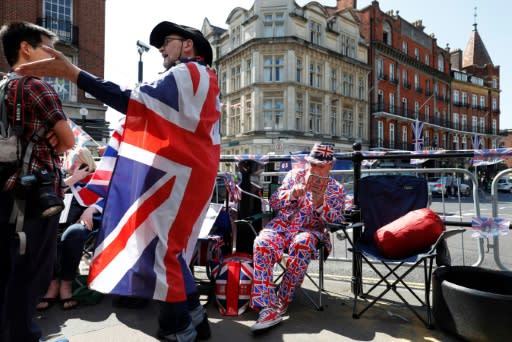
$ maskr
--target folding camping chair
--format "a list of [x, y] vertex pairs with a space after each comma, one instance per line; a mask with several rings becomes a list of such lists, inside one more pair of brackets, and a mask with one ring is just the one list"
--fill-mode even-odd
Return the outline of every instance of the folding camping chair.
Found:
[[[430, 299], [431, 280], [433, 261], [436, 257], [438, 248], [447, 248], [445, 238], [464, 231], [464, 229], [445, 230], [433, 245], [420, 253], [401, 259], [387, 259], [379, 251], [373, 238], [374, 232], [379, 228], [414, 210], [427, 207], [428, 199], [427, 179], [414, 176], [400, 175], [380, 175], [364, 177], [358, 181], [359, 191], [358, 205], [359, 203], [361, 222], [350, 225], [330, 225], [331, 231], [342, 229], [352, 248], [353, 256], [357, 266], [354, 268], [353, 281], [354, 302], [353, 307], [353, 318], [359, 318], [390, 291], [396, 294], [400, 299], [428, 328], [432, 328], [432, 319]], [[423, 266], [424, 280], [424, 299], [420, 298], [406, 282], [405, 278], [419, 266]], [[375, 272], [379, 279], [377, 283], [370, 287], [367, 291], [363, 291], [362, 272], [362, 264], [362, 260]], [[401, 292], [406, 290], [411, 294], [426, 311], [426, 318], [420, 315], [418, 308], [412, 306]], [[361, 297], [370, 299], [363, 308], [358, 311], [358, 302]], [[351, 239], [347, 231], [348, 227], [353, 228], [353, 238]], [[385, 267], [384, 271], [378, 269], [377, 264], [381, 264]], [[384, 285], [383, 291], [380, 285]]]

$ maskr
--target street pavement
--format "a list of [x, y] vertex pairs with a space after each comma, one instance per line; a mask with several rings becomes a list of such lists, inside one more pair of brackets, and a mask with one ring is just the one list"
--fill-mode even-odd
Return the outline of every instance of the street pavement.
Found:
[[[352, 297], [350, 293], [350, 277], [346, 275], [325, 275], [325, 293], [323, 297], [324, 309], [320, 311], [316, 310], [303, 293], [299, 292], [291, 304], [283, 321], [279, 326], [255, 336], [251, 334], [249, 328], [256, 320], [257, 314], [249, 310], [237, 318], [221, 316], [213, 302], [206, 306], [212, 331], [211, 341], [263, 341], [267, 342], [280, 341], [308, 342], [315, 341], [458, 341], [438, 329], [428, 329], [405, 307], [393, 299], [380, 304], [369, 310], [359, 319], [352, 319]], [[104, 296], [100, 303], [93, 305], [82, 305], [75, 309], [65, 311], [56, 306], [40, 314], [38, 321], [42, 328], [45, 341], [54, 341], [59, 338], [66, 337], [72, 342], [89, 342], [93, 341], [110, 342], [140, 342], [159, 341], [154, 337], [157, 329], [157, 318], [158, 308], [155, 303], [151, 303], [142, 308], [134, 309], [113, 307], [111, 296]], [[303, 286], [304, 290], [314, 296], [313, 286], [307, 279]]]
[[[292, 341], [296, 342], [330, 341], [457, 341], [456, 338], [438, 329], [428, 329], [404, 306], [395, 298], [377, 305], [368, 311], [359, 319], [352, 319], [352, 305], [353, 301], [350, 288], [351, 263], [346, 260], [351, 256], [347, 252], [345, 242], [335, 240], [336, 249], [326, 263], [324, 306], [323, 311], [317, 311], [303, 293], [299, 292], [289, 308], [284, 320], [279, 326], [256, 336], [251, 334], [249, 328], [255, 321], [258, 315], [250, 310], [237, 317], [223, 317], [218, 311], [213, 302], [206, 306], [212, 331], [211, 341]], [[134, 309], [113, 307], [111, 296], [104, 296], [100, 303], [93, 305], [80, 305], [77, 309], [65, 311], [56, 306], [40, 314], [38, 321], [42, 328], [45, 341], [54, 341], [59, 338], [66, 337], [72, 342], [89, 342], [93, 341], [110, 342], [136, 342], [159, 341], [154, 337], [157, 329], [157, 305], [153, 302], [142, 308]], [[458, 265], [464, 264], [471, 265], [478, 259], [480, 253], [477, 248], [477, 242], [469, 231], [449, 240], [453, 264]], [[452, 201], [447, 206], [436, 199], [432, 207], [440, 214], [449, 212], [452, 218], [470, 219], [474, 212], [470, 198], [462, 206]], [[512, 250], [510, 246], [512, 235], [501, 237], [499, 258], [505, 266], [512, 268]], [[490, 241], [486, 241], [482, 267], [497, 269], [492, 248], [488, 249]], [[500, 214], [509, 216], [512, 211], [510, 206], [512, 202], [508, 199], [500, 203]], [[312, 285], [307, 279], [302, 287], [311, 295], [315, 295]], [[482, 213], [490, 214], [490, 203], [484, 200], [481, 204]], [[364, 279], [365, 283], [375, 282], [374, 274], [367, 272]], [[415, 288], [422, 288], [419, 284], [420, 278], [413, 275], [411, 285]], [[319, 266], [313, 262], [310, 266], [310, 272], [315, 273]]]

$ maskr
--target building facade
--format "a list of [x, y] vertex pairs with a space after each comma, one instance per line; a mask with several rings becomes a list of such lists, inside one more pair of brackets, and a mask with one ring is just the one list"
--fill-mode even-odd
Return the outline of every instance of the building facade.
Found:
[[[0, 4], [0, 24], [15, 21], [26, 21], [38, 24], [56, 33], [60, 39], [55, 48], [61, 51], [75, 64], [100, 77], [104, 75], [105, 9], [105, 0], [3, 0]], [[65, 113], [74, 121], [85, 129], [98, 142], [108, 138], [108, 124], [105, 120], [106, 108], [102, 103], [78, 88], [70, 81], [54, 78], [44, 78], [50, 82], [58, 93], [62, 101]], [[5, 73], [9, 72], [9, 67], [4, 58], [0, 58], [0, 72]]]
[[475, 22], [473, 31], [463, 52], [459, 49], [451, 52], [452, 82], [452, 127], [454, 131], [452, 135], [452, 142], [453, 148], [467, 149], [490, 148], [496, 148], [503, 145], [503, 138], [500, 134], [499, 126], [500, 110], [500, 67], [494, 65], [477, 30], [477, 26]]
[[362, 143], [364, 149], [369, 148], [368, 121], [368, 75], [371, 70], [367, 62], [367, 45], [360, 33], [359, 19], [352, 9], [340, 11], [311, 2], [302, 7], [297, 5], [294, 0], [256, 0], [250, 9], [234, 8], [227, 18], [228, 29], [224, 30], [212, 25], [205, 19], [202, 30], [214, 47], [214, 66], [218, 73], [222, 99], [222, 112], [223, 154], [286, 154], [293, 151], [305, 151], [318, 141], [334, 143], [336, 151], [350, 151], [354, 142]]
[[[435, 37], [424, 32], [424, 27], [421, 20], [411, 23], [400, 17], [398, 11], [383, 12], [376, 0], [370, 5], [357, 11], [362, 27], [362, 34], [369, 43], [369, 60], [372, 70], [369, 78], [370, 94], [370, 147], [374, 149], [393, 150], [406, 150], [440, 148], [449, 148], [449, 136], [446, 125], [450, 120], [450, 52], [438, 46]], [[355, 5], [355, 1], [344, 1], [345, 5]]]
[[434, 34], [427, 34], [421, 20], [410, 22], [401, 17], [398, 11], [383, 12], [377, 0], [358, 10], [356, 0], [338, 0], [332, 8], [313, 1], [300, 8], [293, 0], [256, 0], [250, 10], [238, 8], [232, 10], [227, 19], [228, 30], [214, 26], [205, 18], [203, 31], [214, 46], [214, 57], [221, 87], [223, 110], [223, 154], [265, 154], [271, 152], [278, 154], [307, 149], [314, 141], [334, 142], [337, 151], [350, 151], [354, 142], [361, 142], [364, 149], [391, 150], [492, 148], [502, 146], [499, 130], [500, 103], [499, 66], [494, 66], [475, 26], [464, 52], [440, 47]]

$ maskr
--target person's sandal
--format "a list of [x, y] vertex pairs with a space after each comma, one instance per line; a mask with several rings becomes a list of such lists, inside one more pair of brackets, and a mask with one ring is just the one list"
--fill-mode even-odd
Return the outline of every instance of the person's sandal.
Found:
[[[63, 299], [60, 300], [61, 308], [63, 310], [70, 310], [76, 308], [78, 305], [78, 301], [72, 297]], [[66, 306], [67, 303], [71, 303], [71, 304]]]
[[44, 311], [49, 309], [59, 300], [56, 298], [48, 298], [44, 297], [46, 298], [41, 298], [38, 305], [44, 303], [48, 304], [44, 307], [40, 307], [42, 308], [36, 307], [37, 312], [38, 311]]

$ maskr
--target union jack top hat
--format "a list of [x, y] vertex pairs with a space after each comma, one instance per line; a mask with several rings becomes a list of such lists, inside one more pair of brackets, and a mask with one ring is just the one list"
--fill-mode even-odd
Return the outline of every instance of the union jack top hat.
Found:
[[326, 143], [316, 143], [313, 147], [309, 155], [305, 157], [306, 161], [313, 164], [322, 164], [332, 162], [334, 158], [333, 151], [333, 145]]

